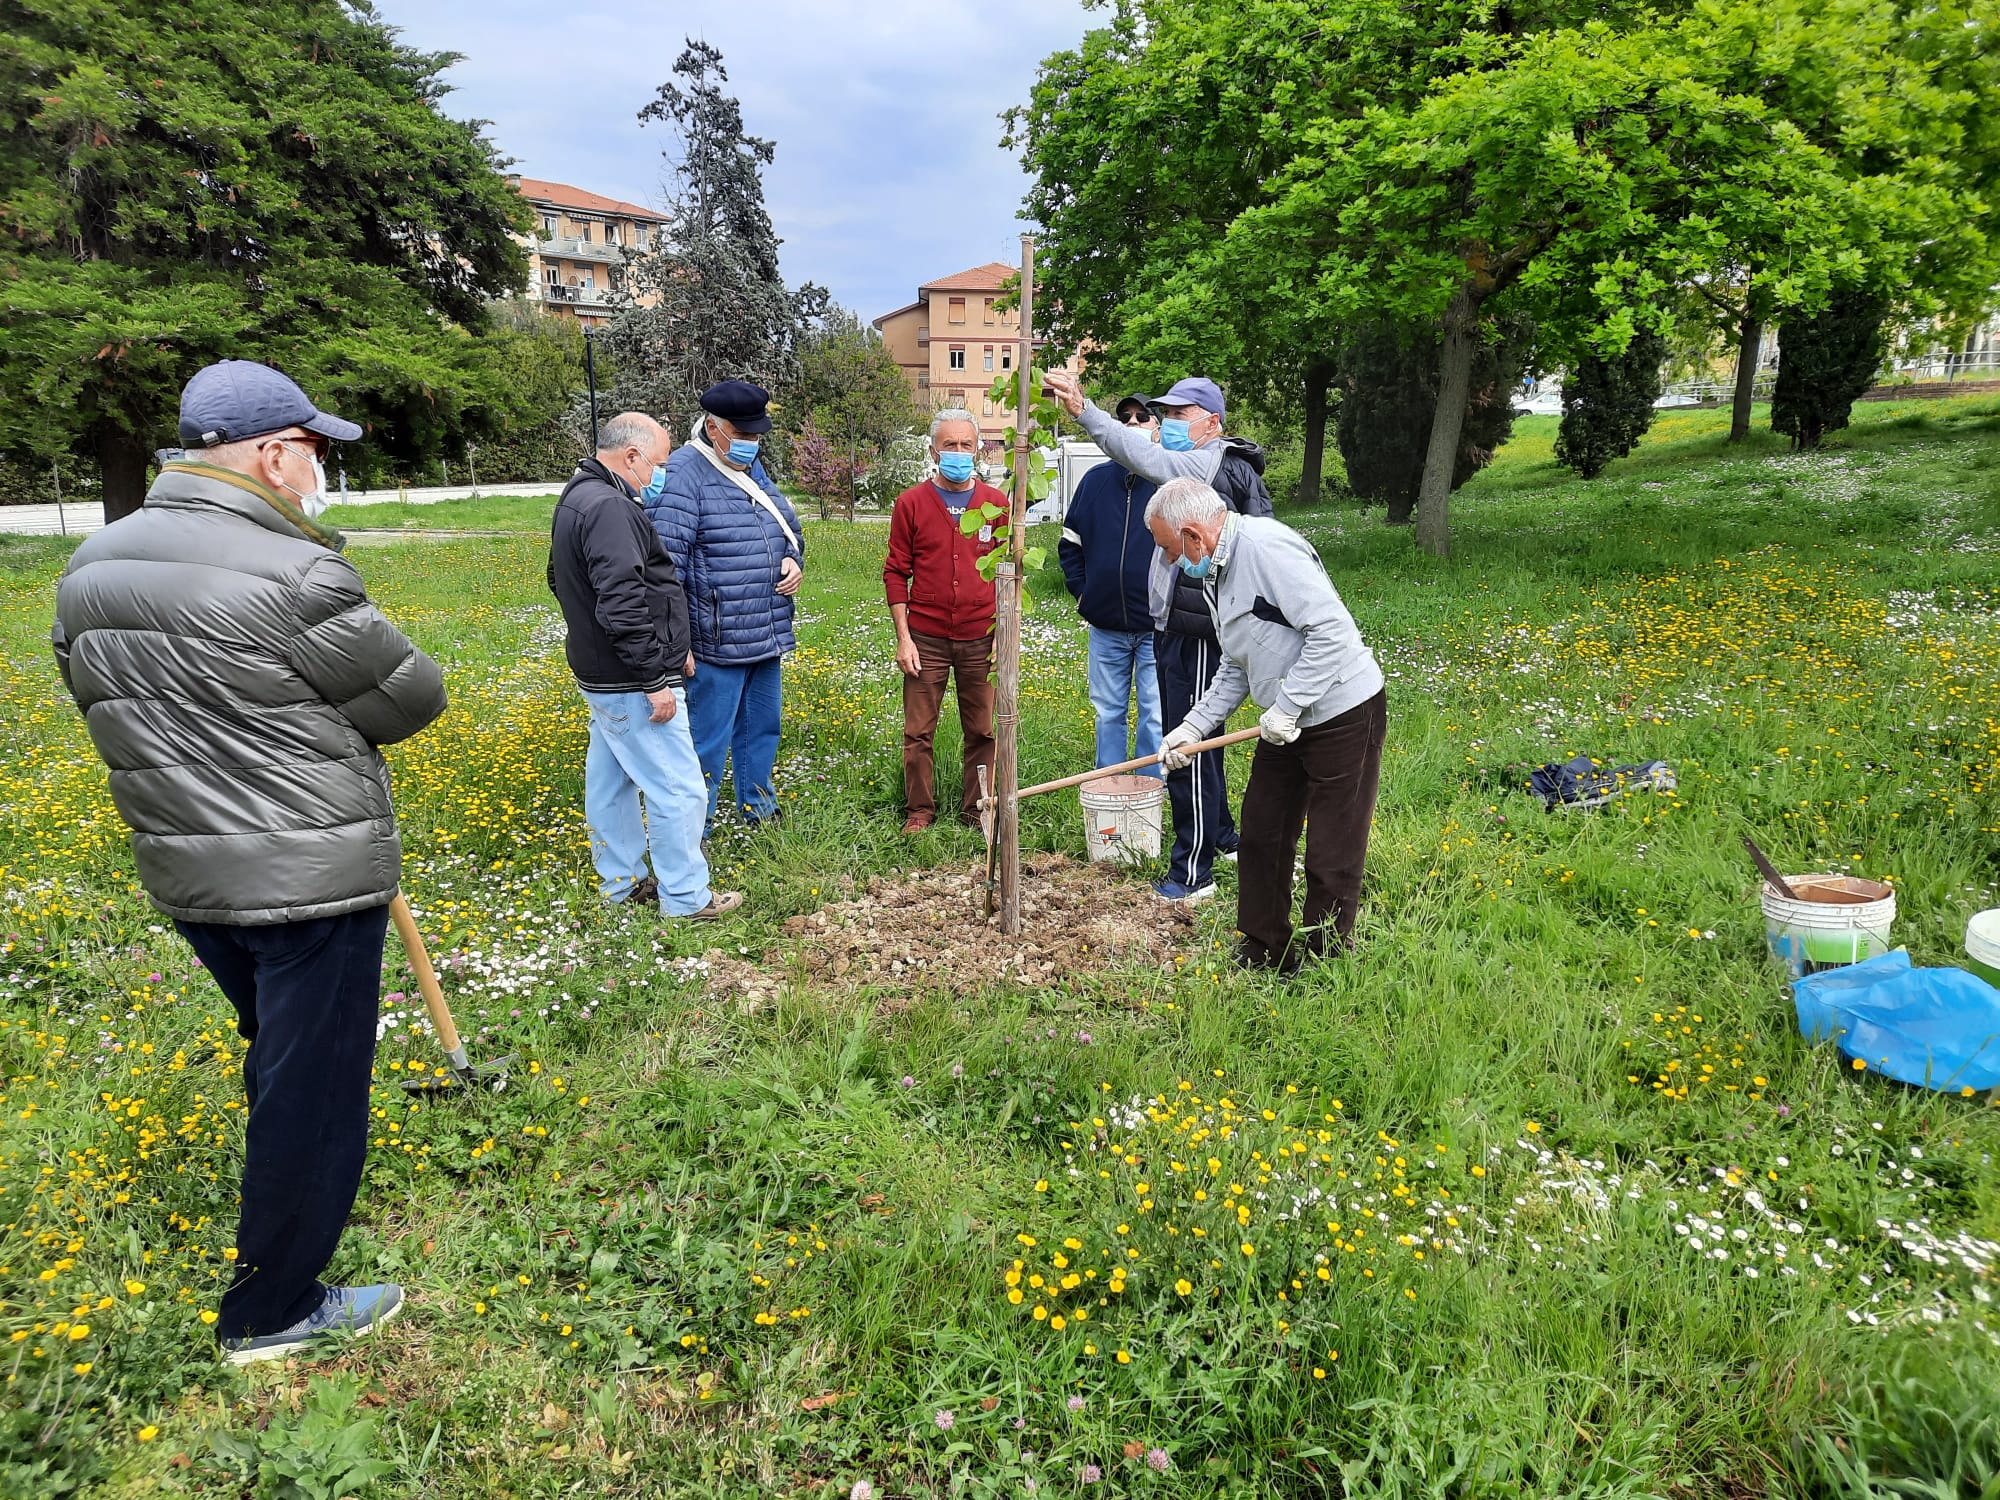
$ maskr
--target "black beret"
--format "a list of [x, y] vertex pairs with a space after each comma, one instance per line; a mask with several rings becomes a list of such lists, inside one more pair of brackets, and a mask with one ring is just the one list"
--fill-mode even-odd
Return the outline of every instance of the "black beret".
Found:
[[726, 380], [710, 386], [701, 394], [700, 405], [707, 412], [725, 420], [740, 432], [754, 434], [768, 432], [772, 425], [768, 412], [769, 395], [766, 390], [750, 382], [739, 380]]

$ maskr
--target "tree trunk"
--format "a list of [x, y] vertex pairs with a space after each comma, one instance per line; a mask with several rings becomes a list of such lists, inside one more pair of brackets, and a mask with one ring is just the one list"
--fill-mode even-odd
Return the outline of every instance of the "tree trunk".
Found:
[[104, 518], [107, 524], [136, 512], [143, 502], [146, 491], [146, 474], [150, 451], [138, 437], [104, 423], [97, 429], [97, 450], [103, 489]]
[[1732, 443], [1748, 440], [1751, 430], [1754, 384], [1762, 340], [1763, 326], [1760, 318], [1746, 314], [1740, 326], [1738, 358], [1733, 399], [1731, 424], [1728, 441]]
[[1419, 546], [1441, 558], [1449, 555], [1449, 499], [1469, 394], [1471, 368], [1478, 334], [1478, 301], [1470, 284], [1457, 292], [1444, 315], [1438, 396], [1416, 511], [1416, 539]]
[[1304, 395], [1303, 472], [1297, 496], [1300, 505], [1315, 506], [1320, 500], [1327, 411], [1327, 394], [1332, 372], [1328, 366], [1316, 363], [1306, 371]]
[[1389, 497], [1386, 503], [1385, 524], [1394, 525], [1409, 525], [1414, 518], [1416, 500], [1415, 496], [1399, 493]]

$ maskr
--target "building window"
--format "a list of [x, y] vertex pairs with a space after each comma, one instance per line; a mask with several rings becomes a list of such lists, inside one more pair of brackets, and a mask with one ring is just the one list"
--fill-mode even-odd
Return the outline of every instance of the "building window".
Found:
[[989, 417], [994, 416], [994, 404], [989, 394], [983, 400], [983, 415]]
[[1012, 358], [1013, 350], [1011, 346], [1001, 348], [1001, 369], [1006, 372], [1012, 369]]
[[960, 409], [964, 409], [966, 401], [966, 393], [962, 390], [952, 390], [951, 395], [951, 406]]
[[991, 372], [994, 368], [994, 347], [989, 345], [984, 347], [983, 364], [984, 370]]
[[966, 352], [964, 346], [952, 346], [948, 354], [948, 367], [953, 370], [964, 370], [966, 366]]
[[647, 229], [645, 225], [641, 224], [633, 227], [633, 248], [643, 252], [647, 247]]
[[605, 243], [609, 246], [615, 246], [619, 244], [619, 227], [614, 223], [606, 225], [605, 234]]
[[985, 324], [990, 325], [994, 324], [996, 320], [995, 313], [995, 299], [991, 297], [986, 297], [983, 303], [983, 320]]
[[962, 297], [950, 297], [948, 301], [948, 322], [962, 325], [966, 320], [966, 299]]
[[592, 242], [592, 225], [588, 222], [579, 222], [577, 226], [577, 236], [579, 243], [588, 244]]
[[560, 268], [558, 264], [546, 264], [543, 269], [544, 281], [550, 285], [557, 285], [560, 281]]
[[543, 239], [553, 239], [557, 233], [558, 223], [556, 216], [544, 213], [541, 217], [541, 230]]

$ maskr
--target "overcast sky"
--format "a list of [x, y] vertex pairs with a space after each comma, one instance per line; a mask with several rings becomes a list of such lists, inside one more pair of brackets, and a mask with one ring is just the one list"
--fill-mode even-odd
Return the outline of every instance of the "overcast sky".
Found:
[[658, 207], [661, 202], [663, 130], [637, 121], [691, 34], [720, 49], [749, 132], [775, 141], [776, 161], [765, 173], [766, 199], [779, 234], [787, 282], [817, 281], [867, 320], [910, 302], [919, 283], [990, 261], [1018, 262], [1024, 174], [999, 144], [1001, 110], [1026, 100], [1039, 61], [1106, 19], [1077, 0], [866, 0], [737, 0], [736, 4], [626, 0], [380, 0], [378, 12], [417, 48], [461, 52], [444, 109], [455, 117], [489, 120], [488, 134], [519, 172]]

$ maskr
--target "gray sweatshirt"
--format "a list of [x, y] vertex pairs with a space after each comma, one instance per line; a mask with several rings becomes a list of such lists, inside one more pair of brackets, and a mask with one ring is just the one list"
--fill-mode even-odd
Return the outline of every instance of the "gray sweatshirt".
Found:
[[1293, 529], [1271, 518], [1229, 515], [1206, 583], [1224, 659], [1209, 688], [1185, 720], [1205, 739], [1218, 732], [1247, 695], [1261, 708], [1280, 707], [1306, 729], [1323, 723], [1372, 698], [1384, 685], [1384, 677], [1310, 543]]
[[[1196, 448], [1178, 451], [1165, 449], [1143, 429], [1126, 426], [1087, 400], [1079, 419], [1091, 438], [1114, 463], [1157, 485], [1174, 478], [1191, 477], [1212, 485], [1225, 453], [1224, 443], [1215, 438]], [[1172, 586], [1172, 566], [1156, 548], [1149, 573], [1149, 601], [1155, 630], [1165, 628]]]

